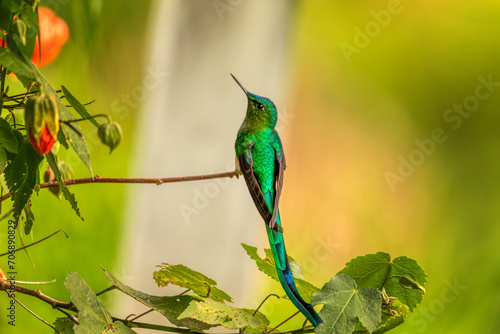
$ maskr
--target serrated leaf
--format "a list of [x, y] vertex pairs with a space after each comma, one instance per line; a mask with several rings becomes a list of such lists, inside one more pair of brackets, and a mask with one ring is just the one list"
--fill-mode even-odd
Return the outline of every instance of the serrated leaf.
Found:
[[76, 199], [73, 193], [70, 192], [67, 186], [64, 182], [64, 180], [60, 171], [54, 155], [50, 152], [45, 155], [48, 163], [54, 174], [56, 179], [59, 183], [59, 187], [65, 199], [70, 203], [72, 208], [76, 212], [77, 216], [84, 220], [80, 213]]
[[399, 282], [399, 277], [406, 274], [412, 275], [417, 283], [423, 287], [427, 281], [427, 276], [424, 270], [420, 267], [416, 261], [405, 256], [398, 257], [391, 261], [391, 257], [388, 253], [379, 252], [375, 254], [369, 254], [362, 256], [356, 258], [347, 263], [345, 268], [339, 272], [352, 277], [360, 288], [367, 287], [373, 287], [380, 290], [384, 287], [388, 295], [395, 297], [402, 303], [408, 306], [411, 312], [422, 301], [424, 293], [419, 289], [408, 289], [403, 287]]
[[153, 276], [158, 286], [164, 286], [171, 284], [190, 289], [196, 294], [202, 297], [207, 297], [220, 302], [228, 301], [232, 303], [232, 298], [223, 291], [216, 287], [217, 283], [216, 281], [206, 276], [183, 265], [172, 265], [164, 262], [160, 267], [161, 269], [153, 273]]
[[357, 319], [372, 333], [379, 325], [381, 321], [381, 305], [382, 299], [380, 291], [374, 288], [368, 288], [358, 289], [354, 280], [347, 275], [341, 274], [334, 277], [328, 282], [315, 294], [310, 298], [313, 305], [325, 304], [319, 314], [324, 323], [317, 326], [315, 330], [316, 334], [348, 334], [353, 333]]
[[[245, 250], [250, 257], [252, 259], [256, 262], [258, 269], [279, 283], [279, 279], [276, 271], [275, 264], [272, 254], [271, 250], [266, 248], [265, 250], [266, 257], [262, 259], [259, 255], [257, 251], [257, 247], [252, 246], [242, 243], [242, 245]], [[309, 303], [310, 297], [320, 289], [303, 279], [303, 275], [299, 264], [295, 261], [289, 256], [288, 258], [298, 291], [302, 298]]]
[[113, 322], [112, 318], [100, 300], [79, 274], [75, 272], [72, 272], [66, 276], [65, 284], [71, 296], [71, 301], [79, 311], [78, 317], [80, 325], [74, 326], [74, 330], [75, 334], [117, 333], [128, 334], [135, 334], [135, 332], [118, 321]]
[[259, 270], [267, 275], [279, 283], [279, 279], [277, 275], [275, 266], [273, 258], [266, 255], [266, 258], [261, 258], [258, 254], [257, 247], [251, 246], [243, 243], [241, 244], [251, 259], [255, 261], [257, 266]]
[[1, 118], [0, 119], [0, 146], [4, 148], [6, 150], [12, 153], [17, 153], [18, 149], [18, 143], [15, 135], [14, 134], [10, 125], [5, 119]]
[[174, 296], [158, 296], [150, 295], [134, 289], [124, 284], [113, 276], [103, 268], [102, 268], [106, 276], [116, 288], [140, 302], [158, 312], [167, 318], [174, 326], [185, 327], [196, 330], [204, 330], [214, 326], [192, 319], [184, 319], [178, 320], [178, 316], [186, 309], [191, 301], [196, 300], [196, 298], [188, 295]]
[[79, 102], [74, 96], [65, 86], [61, 86], [64, 95], [65, 95], [66, 99], [69, 103], [74, 109], [82, 118], [86, 118], [89, 117], [89, 121], [93, 124], [99, 129], [100, 125], [92, 116], [87, 110], [84, 105]]
[[182, 314], [177, 319], [192, 318], [208, 324], [217, 326], [221, 325], [229, 329], [241, 329], [247, 327], [264, 330], [269, 326], [269, 320], [264, 315], [258, 312], [253, 316], [254, 310], [232, 307], [211, 299], [207, 299], [203, 300], [193, 300]]
[[8, 159], [6, 151], [3, 147], [0, 147], [0, 174], [2, 174], [4, 172]]
[[11, 198], [14, 203], [13, 207], [14, 219], [18, 220], [20, 215], [32, 193], [36, 183], [38, 168], [39, 165], [43, 159], [41, 155], [34, 151], [30, 144], [24, 140], [20, 146], [17, 154], [13, 160], [6, 166], [4, 175], [11, 194]]
[[74, 328], [73, 328], [75, 324], [72, 322], [66, 317], [62, 318], [56, 318], [56, 319], [53, 325], [60, 334], [74, 334]]

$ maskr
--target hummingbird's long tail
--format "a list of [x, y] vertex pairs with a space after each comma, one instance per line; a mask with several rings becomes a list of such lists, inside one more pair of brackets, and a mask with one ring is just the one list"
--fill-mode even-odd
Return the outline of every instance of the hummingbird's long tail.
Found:
[[[295, 284], [289, 264], [284, 242], [283, 235], [281, 232], [276, 232], [267, 227], [267, 231], [272, 251], [276, 264], [277, 273], [281, 284], [287, 295], [300, 312], [315, 326], [323, 322], [317, 313], [311, 305], [303, 300], [299, 293]], [[278, 214], [276, 222], [281, 225], [279, 214]]]

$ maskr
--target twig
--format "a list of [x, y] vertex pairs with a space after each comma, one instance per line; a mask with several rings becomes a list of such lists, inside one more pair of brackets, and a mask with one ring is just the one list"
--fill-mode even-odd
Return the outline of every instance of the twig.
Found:
[[[259, 310], [268, 299], [272, 296], [276, 297], [276, 298], [280, 299], [280, 297], [278, 295], [274, 294], [269, 294], [269, 295], [264, 298], [264, 299], [258, 306], [255, 310], [252, 315], [255, 316]], [[245, 328], [240, 329], [239, 333], [244, 333], [245, 329], [249, 326], [243, 327]]]
[[96, 296], [98, 296], [105, 293], [113, 290], [116, 289], [116, 286], [112, 285], [114, 286], [111, 286], [97, 293], [96, 292]]
[[[64, 230], [59, 230], [46, 237], [35, 242], [17, 249], [13, 252], [16, 252], [20, 250], [25, 249], [29, 247], [39, 243], [47, 239], [60, 232], [63, 232], [66, 236], [68, 239], [68, 236]], [[7, 255], [11, 253], [11, 251], [1, 254], [0, 253], [0, 257]]]
[[62, 123], [66, 125], [72, 130], [80, 137], [83, 137], [83, 134], [71, 124], [69, 122], [65, 121], [60, 121], [60, 123]]
[[133, 318], [129, 320], [128, 320], [128, 316], [127, 318], [127, 321], [130, 321], [132, 322], [147, 314], [148, 314], [154, 311], [154, 309], [152, 308], [147, 311], [143, 312], [142, 314], [138, 315]]
[[189, 329], [180, 328], [176, 327], [165, 326], [146, 323], [136, 322], [131, 321], [123, 319], [116, 318], [112, 317], [113, 321], [118, 321], [122, 322], [125, 326], [132, 328], [143, 328], [157, 330], [161, 331], [177, 333], [186, 334], [194, 334], [192, 333], [194, 332]]
[[48, 296], [42, 293], [41, 290], [34, 290], [12, 284], [6, 280], [0, 279], [0, 290], [11, 291], [15, 291], [24, 294], [32, 296], [41, 300], [47, 303], [53, 307], [51, 308], [59, 308], [66, 309], [71, 311], [78, 312], [77, 308], [71, 303], [59, 301]]
[[[95, 102], [97, 100], [93, 100], [91, 101], [86, 103], [82, 103], [83, 106], [86, 106], [91, 104]], [[72, 108], [74, 106], [68, 105], [64, 105], [68, 108]], [[60, 96], [61, 99], [65, 97], [66, 96]]]
[[57, 310], [66, 315], [70, 320], [71, 321], [78, 325], [79, 325], [79, 321], [77, 317], [74, 315], [63, 310], [64, 309], [57, 308]]
[[16, 284], [36, 285], [45, 285], [54, 283], [58, 280], [54, 279], [50, 281], [38, 282], [22, 281], [16, 280]]
[[[182, 334], [192, 334], [197, 332], [200, 333], [206, 333], [202, 331], [198, 331], [182, 328], [166, 326], [137, 322], [112, 317], [113, 321], [118, 321], [122, 322], [126, 326], [132, 328], [140, 328], [151, 329], [160, 331], [177, 333]], [[308, 329], [306, 330], [300, 329], [293, 330], [284, 332], [277, 332], [272, 334], [297, 334], [314, 333], [314, 329]], [[237, 332], [229, 332], [229, 334], [233, 334], [237, 334]], [[221, 334], [223, 333], [210, 333], [213, 334]], [[227, 332], [223, 334], [228, 334]]]
[[295, 316], [301, 312], [299, 311], [298, 311], [286, 319], [270, 330], [265, 333], [270, 333], [272, 332], [279, 327], [291, 319]]
[[[74, 185], [92, 183], [114, 183], [137, 184], [154, 184], [159, 185], [166, 183], [184, 182], [229, 177], [231, 178], [238, 175], [236, 171], [229, 171], [229, 172], [192, 176], [163, 178], [129, 178], [107, 177], [102, 177], [97, 175], [93, 178], [88, 178], [65, 180], [64, 185]], [[40, 189], [45, 188], [58, 187], [59, 183], [55, 181], [40, 184]], [[0, 202], [1, 202], [11, 197], [12, 194], [8, 193], [0, 197]]]
[[278, 295], [274, 294], [269, 294], [259, 305], [256, 309], [253, 314], [254, 317], [256, 314], [266, 301], [272, 296], [276, 297], [276, 298], [280, 299], [280, 297]]
[[[109, 115], [105, 114], [97, 114], [89, 116], [83, 118], [60, 121], [61, 123], [68, 124], [70, 123], [83, 121], [87, 120], [94, 119], [94, 120], [99, 117], [103, 117], [107, 119], [109, 124], [110, 122], [111, 124], [111, 118]], [[93, 101], [86, 104], [89, 104], [95, 101], [95, 100]]]
[[19, 301], [16, 297], [12, 295], [7, 291], [6, 290], [7, 295], [11, 298], [18, 304], [39, 320], [46, 324], [48, 326], [52, 328], [56, 333], [60, 334], [60, 333], [56, 328], [36, 314], [26, 306]]

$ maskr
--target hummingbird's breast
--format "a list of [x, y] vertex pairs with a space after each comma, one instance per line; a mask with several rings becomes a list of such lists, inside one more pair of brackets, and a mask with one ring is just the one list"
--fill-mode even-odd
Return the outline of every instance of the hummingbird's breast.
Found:
[[276, 161], [275, 156], [275, 150], [272, 144], [272, 139], [273, 137], [271, 131], [260, 131], [255, 137], [255, 144], [252, 149], [253, 169], [255, 175], [261, 186], [263, 193], [270, 191], [274, 194], [275, 172], [275, 165]]

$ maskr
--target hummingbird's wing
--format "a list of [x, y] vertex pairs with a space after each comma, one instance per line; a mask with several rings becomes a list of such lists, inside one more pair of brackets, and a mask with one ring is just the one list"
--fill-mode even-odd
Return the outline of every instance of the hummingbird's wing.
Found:
[[[269, 227], [277, 232], [282, 232], [281, 226], [275, 223], [276, 217], [270, 210], [262, 192], [260, 185], [257, 180], [253, 171], [252, 149], [255, 143], [252, 143], [248, 150], [237, 156], [239, 164], [240, 169], [244, 177], [253, 200], [259, 212], [266, 223]], [[269, 225], [272, 220], [274, 215], [274, 221], [273, 226]], [[281, 186], [280, 189], [281, 192]]]
[[275, 187], [275, 195], [273, 213], [270, 221], [269, 222], [269, 227], [274, 230], [277, 230], [275, 229], [277, 215], [279, 211], [279, 201], [283, 184], [284, 172], [286, 167], [286, 163], [284, 154], [283, 150], [275, 150], [275, 157], [276, 161], [275, 168], [275, 178], [276, 182]]

